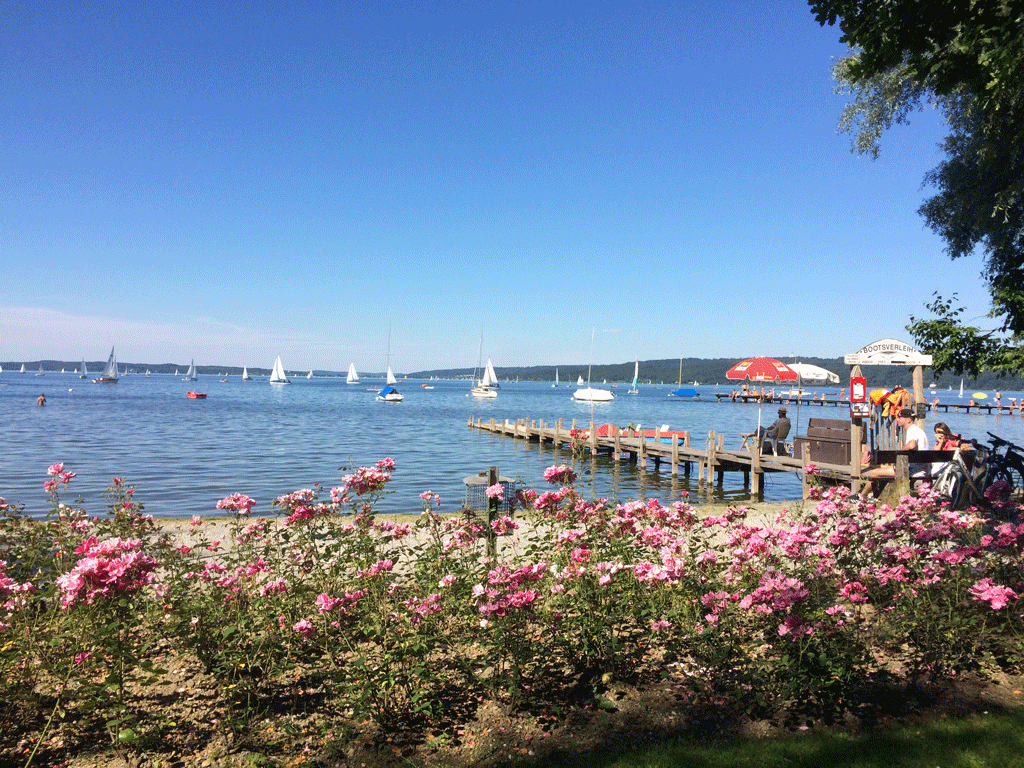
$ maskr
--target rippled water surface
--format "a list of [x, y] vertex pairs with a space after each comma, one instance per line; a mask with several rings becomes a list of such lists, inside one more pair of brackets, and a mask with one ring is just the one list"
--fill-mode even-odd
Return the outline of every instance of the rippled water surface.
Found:
[[[733, 387], [700, 386], [703, 402], [680, 401], [666, 396], [675, 386], [641, 386], [639, 395], [627, 395], [622, 384], [613, 403], [588, 405], [571, 400], [572, 389], [543, 383], [503, 383], [498, 399], [480, 402], [467, 396], [467, 382], [435, 381], [431, 391], [410, 380], [398, 388], [406, 395], [403, 403], [378, 403], [366, 383], [348, 386], [342, 378], [297, 379], [289, 386], [270, 386], [265, 378], [245, 382], [233, 377], [228, 384], [208, 375], [190, 383], [169, 375], [128, 375], [115, 385], [97, 385], [71, 374], [47, 373], [44, 377], [3, 371], [0, 375], [0, 413], [3, 425], [3, 451], [0, 460], [0, 496], [24, 503], [31, 514], [44, 515], [49, 507], [42, 485], [48, 465], [60, 461], [77, 474], [68, 491], [73, 500], [81, 495], [90, 514], [103, 512], [103, 491], [115, 475], [137, 486], [137, 496], [148, 512], [162, 517], [214, 513], [217, 500], [238, 491], [257, 499], [257, 512], [270, 514], [270, 502], [279, 495], [318, 483], [328, 487], [339, 484], [345, 467], [371, 465], [387, 455], [395, 458], [397, 469], [381, 511], [419, 512], [419, 493], [429, 489], [442, 495], [442, 509], [457, 508], [465, 498], [464, 478], [497, 464], [502, 474], [541, 488], [544, 468], [571, 460], [569, 453], [469, 429], [470, 418], [521, 419], [589, 423], [640, 424], [649, 428], [662, 424], [691, 432], [693, 445], [704, 445], [709, 431], [725, 434], [726, 447], [739, 447], [739, 433], [753, 431], [759, 416], [757, 404], [717, 403], [713, 393]], [[626, 499], [644, 495], [669, 499], [687, 490], [698, 504], [709, 492], [681, 475], [673, 481], [667, 465], [657, 472], [602, 457], [579, 468], [594, 494]], [[984, 437], [987, 430], [1024, 445], [1024, 419], [1017, 417], [949, 414], [929, 415], [929, 423], [940, 420], [968, 436]], [[799, 499], [800, 483], [793, 474], [766, 475], [766, 500]], [[846, 418], [845, 408], [806, 406], [789, 409], [795, 432], [803, 432], [808, 417]], [[723, 489], [710, 489], [716, 498], [747, 499], [740, 475], [726, 475]], [[763, 424], [775, 419], [775, 406], [764, 406], [759, 413]], [[188, 388], [208, 393], [207, 400], [186, 399]], [[957, 392], [938, 392], [939, 398], [957, 403]], [[46, 393], [47, 406], [36, 406], [39, 393]], [[1004, 402], [1019, 393], [1004, 393]]]

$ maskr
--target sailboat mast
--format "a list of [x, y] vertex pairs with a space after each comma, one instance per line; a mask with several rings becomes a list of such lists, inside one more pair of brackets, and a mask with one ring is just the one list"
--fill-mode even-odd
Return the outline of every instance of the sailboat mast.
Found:
[[592, 339], [590, 355], [590, 361], [588, 365], [588, 380], [587, 378], [588, 387], [590, 386], [591, 378], [591, 374], [593, 353], [594, 343], [596, 328], [592, 328]]

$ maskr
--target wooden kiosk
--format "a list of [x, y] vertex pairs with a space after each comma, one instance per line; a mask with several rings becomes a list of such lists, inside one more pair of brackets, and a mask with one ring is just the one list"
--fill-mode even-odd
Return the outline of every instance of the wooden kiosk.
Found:
[[[861, 366], [898, 365], [912, 367], [913, 388], [911, 408], [914, 412], [914, 422], [923, 428], [927, 407], [923, 384], [923, 368], [932, 364], [933, 356], [924, 354], [908, 344], [891, 338], [880, 340], [866, 346], [857, 352], [844, 356], [844, 362], [851, 367], [850, 378], [861, 377]], [[884, 423], [875, 409], [868, 407], [860, 407], [851, 401], [851, 475], [854, 479], [855, 490], [859, 490], [863, 483], [861, 472], [861, 457], [866, 438], [873, 449], [883, 447], [896, 452], [903, 443], [902, 437], [892, 422]], [[897, 452], [895, 456], [895, 482], [891, 483], [892, 491], [887, 490], [886, 496], [897, 499], [910, 491], [909, 455]]]

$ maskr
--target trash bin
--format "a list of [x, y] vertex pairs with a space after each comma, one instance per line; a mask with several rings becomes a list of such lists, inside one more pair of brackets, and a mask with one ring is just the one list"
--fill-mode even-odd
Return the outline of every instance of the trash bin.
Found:
[[[465, 477], [463, 481], [466, 488], [464, 508], [485, 514], [489, 508], [490, 500], [486, 493], [488, 485], [488, 474], [485, 470], [475, 475]], [[511, 516], [513, 508], [513, 502], [517, 488], [517, 483], [510, 478], [499, 475], [499, 483], [504, 487], [504, 498], [499, 502], [498, 511]]]

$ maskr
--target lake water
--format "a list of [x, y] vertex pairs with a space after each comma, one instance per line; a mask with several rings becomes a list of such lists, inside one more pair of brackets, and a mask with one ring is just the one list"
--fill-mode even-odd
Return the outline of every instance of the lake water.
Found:
[[[466, 497], [464, 478], [497, 464], [501, 474], [543, 491], [545, 467], [571, 461], [570, 453], [469, 429], [469, 418], [522, 419], [587, 423], [661, 425], [691, 432], [692, 443], [703, 446], [711, 429], [725, 435], [726, 448], [735, 448], [758, 423], [758, 405], [715, 401], [715, 391], [731, 392], [732, 384], [698, 387], [705, 400], [696, 403], [667, 397], [677, 386], [641, 386], [639, 395], [626, 395], [627, 385], [618, 386], [614, 402], [590, 405], [571, 400], [572, 387], [552, 388], [548, 382], [503, 383], [497, 400], [471, 399], [466, 381], [434, 381], [430, 391], [411, 379], [399, 387], [405, 402], [381, 404], [366, 387], [382, 385], [381, 380], [348, 386], [342, 378], [295, 379], [289, 386], [270, 386], [265, 378], [244, 382], [233, 376], [228, 384], [208, 375], [190, 383], [169, 375], [129, 375], [115, 385], [98, 385], [73, 375], [48, 372], [44, 377], [7, 371], [0, 373], [0, 409], [3, 449], [0, 459], [0, 497], [24, 503], [29, 514], [44, 516], [49, 508], [42, 486], [48, 465], [59, 461], [78, 474], [69, 487], [70, 502], [82, 496], [91, 515], [104, 512], [103, 492], [115, 475], [134, 485], [146, 511], [157, 516], [216, 515], [216, 501], [237, 491], [256, 498], [258, 514], [271, 514], [270, 501], [285, 493], [318, 483], [327, 488], [341, 484], [342, 467], [370, 465], [389, 455], [398, 464], [388, 494], [378, 511], [419, 512], [421, 491], [440, 493], [443, 510], [457, 509]], [[643, 495], [672, 500], [685, 490], [696, 504], [707, 498], [746, 501], [740, 474], [726, 474], [723, 489], [698, 487], [696, 476], [672, 478], [668, 465], [657, 471], [602, 457], [579, 468], [594, 495], [627, 500]], [[930, 415], [927, 422], [944, 421], [964, 436], [985, 438], [987, 430], [1024, 445], [1024, 419], [1014, 415]], [[794, 474], [766, 475], [764, 498], [771, 501], [800, 498], [800, 482]], [[794, 434], [803, 433], [808, 417], [848, 418], [846, 408], [812, 406], [789, 407]], [[759, 413], [763, 424], [774, 421], [776, 406], [766, 404]], [[188, 389], [207, 392], [207, 400], [186, 399]], [[938, 391], [939, 399], [959, 403], [956, 392]], [[46, 393], [47, 406], [36, 406], [39, 393]], [[1003, 392], [1003, 403], [1022, 393]]]

